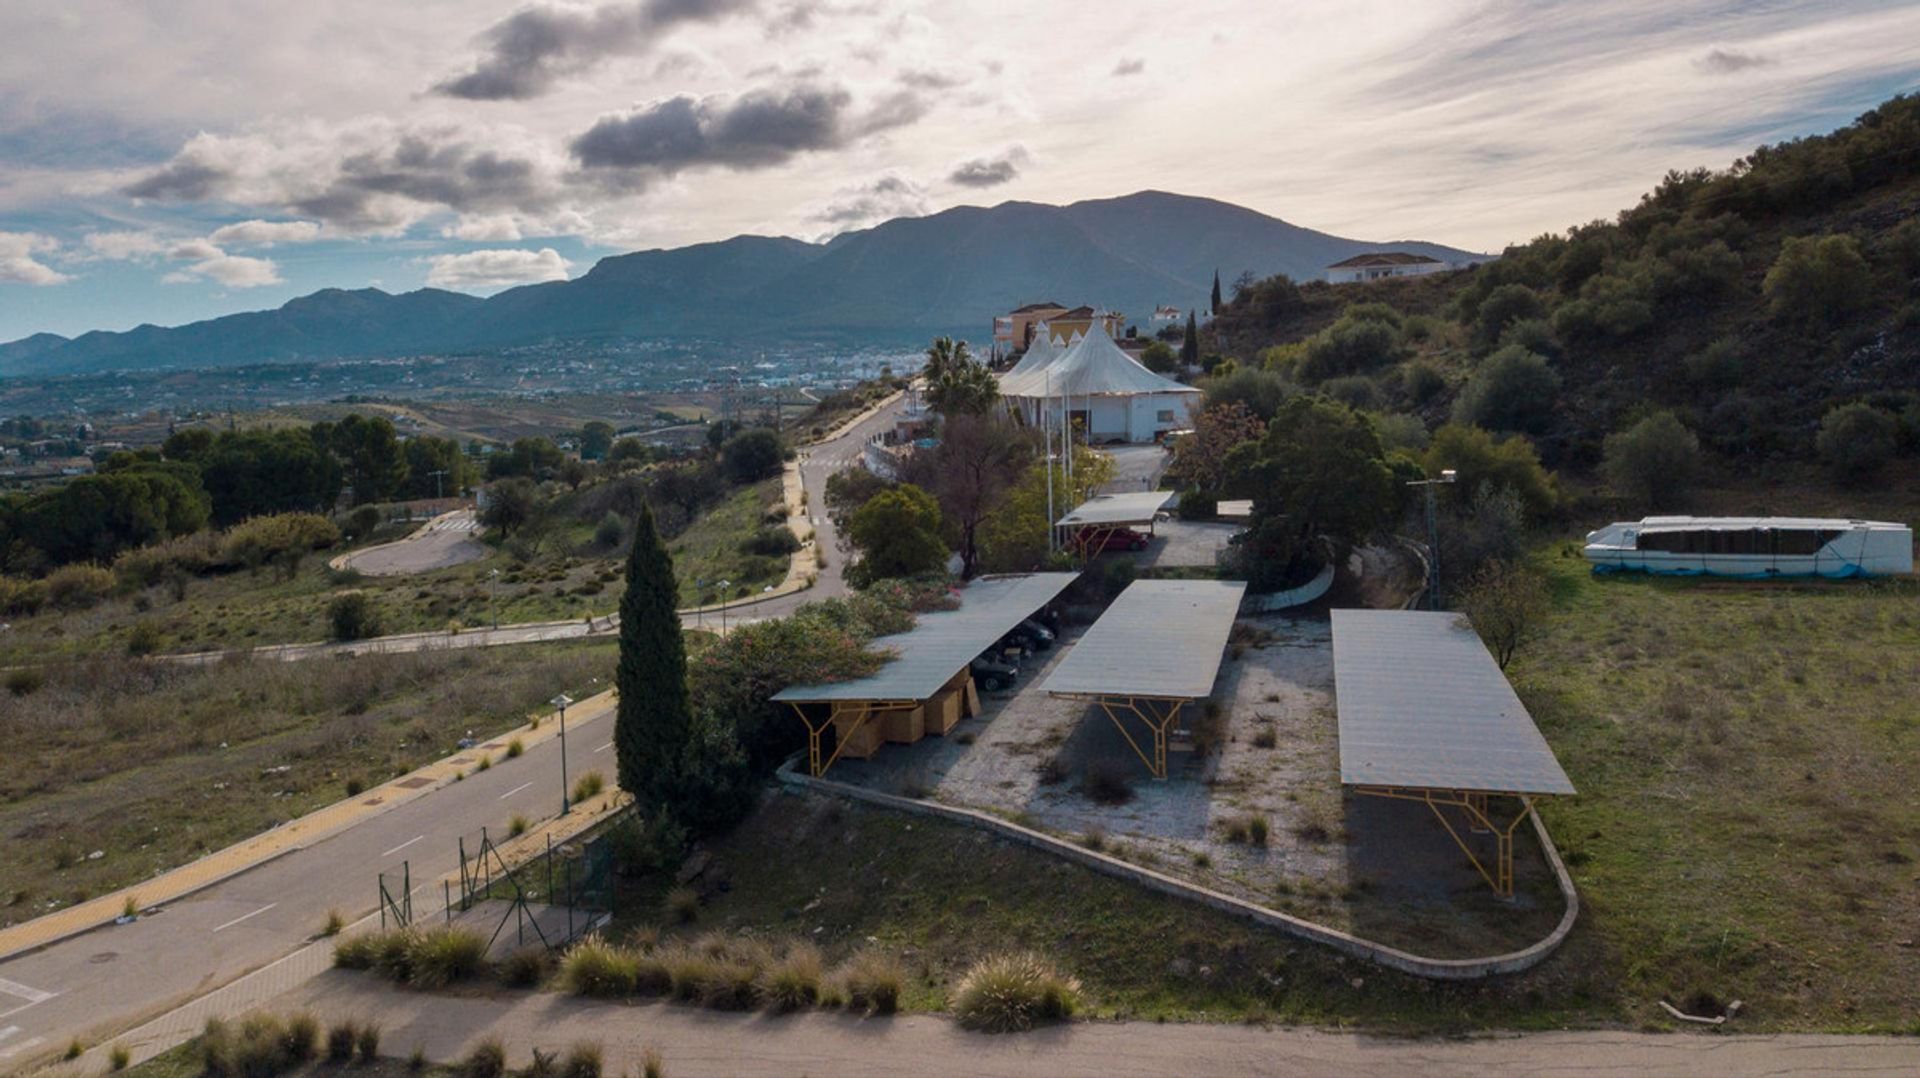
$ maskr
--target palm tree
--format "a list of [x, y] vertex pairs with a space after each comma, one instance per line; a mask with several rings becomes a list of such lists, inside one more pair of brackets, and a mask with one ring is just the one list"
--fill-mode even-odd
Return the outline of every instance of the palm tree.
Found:
[[972, 360], [967, 344], [964, 340], [956, 341], [946, 335], [935, 339], [926, 352], [927, 358], [923, 373], [929, 383], [934, 383], [949, 375], [970, 365]]

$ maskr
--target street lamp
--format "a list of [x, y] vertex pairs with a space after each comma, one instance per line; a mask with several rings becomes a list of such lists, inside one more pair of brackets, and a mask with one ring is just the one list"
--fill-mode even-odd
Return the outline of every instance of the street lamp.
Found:
[[490, 596], [489, 603], [492, 625], [496, 631], [499, 627], [497, 603], [498, 580], [500, 572], [497, 568], [489, 570], [490, 590]]
[[560, 730], [560, 758], [562, 774], [562, 816], [570, 813], [570, 802], [567, 772], [565, 715], [567, 707], [575, 701], [563, 693], [551, 699], [549, 703], [558, 710]]
[[704, 581], [696, 577], [696, 629], [703, 629], [703, 620], [705, 600]]
[[726, 637], [726, 614], [728, 597], [727, 590], [731, 585], [732, 581], [724, 579], [717, 582], [720, 590], [720, 612], [722, 623], [722, 636]]
[[1438, 610], [1441, 604], [1440, 585], [1440, 555], [1437, 543], [1437, 523], [1435, 485], [1452, 485], [1457, 479], [1457, 472], [1453, 469], [1444, 469], [1438, 478], [1413, 481], [1408, 481], [1407, 485], [1425, 487], [1425, 503], [1429, 541], [1430, 566], [1429, 609]]

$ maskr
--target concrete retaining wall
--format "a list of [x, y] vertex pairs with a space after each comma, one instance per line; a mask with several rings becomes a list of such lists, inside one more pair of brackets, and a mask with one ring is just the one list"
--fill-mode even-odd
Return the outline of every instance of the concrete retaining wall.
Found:
[[1578, 894], [1538, 814], [1532, 816], [1534, 828], [1566, 904], [1564, 915], [1549, 936], [1519, 951], [1477, 959], [1439, 959], [1420, 956], [1277, 911], [1085, 848], [1075, 843], [1019, 825], [987, 813], [931, 801], [910, 799], [805, 775], [793, 770], [798, 757], [788, 760], [778, 772], [779, 781], [792, 788], [856, 800], [922, 816], [944, 819], [985, 830], [1008, 840], [1058, 856], [1142, 887], [1182, 898], [1261, 925], [1330, 946], [1344, 953], [1413, 975], [1440, 980], [1472, 980], [1523, 971], [1538, 964], [1554, 952], [1570, 932], [1579, 912]]

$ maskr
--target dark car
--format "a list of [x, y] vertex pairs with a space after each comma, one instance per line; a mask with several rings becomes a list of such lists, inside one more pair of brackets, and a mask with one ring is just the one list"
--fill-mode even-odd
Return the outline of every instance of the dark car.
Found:
[[1072, 542], [1073, 549], [1080, 554], [1094, 554], [1112, 551], [1143, 551], [1150, 544], [1150, 536], [1144, 533], [1124, 528], [1118, 528], [1105, 532], [1083, 531], [1076, 533]]
[[989, 653], [975, 658], [970, 664], [970, 669], [975, 682], [982, 691], [993, 692], [1012, 686], [1018, 677], [1018, 668]]

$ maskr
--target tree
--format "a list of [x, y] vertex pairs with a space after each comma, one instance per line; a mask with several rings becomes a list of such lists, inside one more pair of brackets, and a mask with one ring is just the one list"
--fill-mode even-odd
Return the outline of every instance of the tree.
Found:
[[1213, 277], [1210, 299], [1210, 315], [1217, 317], [1222, 307], [1222, 300], [1220, 279], [1217, 267]]
[[1197, 331], [1197, 324], [1194, 311], [1190, 309], [1179, 355], [1181, 362], [1184, 366], [1193, 366], [1199, 362], [1199, 347]]
[[1516, 321], [1539, 318], [1544, 314], [1544, 306], [1538, 294], [1526, 286], [1518, 283], [1508, 283], [1494, 288], [1480, 303], [1472, 326], [1474, 341], [1482, 349], [1492, 347], [1501, 337], [1508, 325]]
[[1560, 385], [1560, 377], [1542, 356], [1511, 345], [1495, 351], [1473, 375], [1455, 401], [1454, 421], [1502, 431], [1537, 432], [1548, 425]]
[[481, 523], [500, 532], [503, 537], [512, 535], [534, 521], [542, 511], [543, 499], [537, 485], [524, 477], [511, 477], [493, 483], [487, 489], [487, 503], [480, 513]]
[[337, 641], [350, 641], [371, 638], [380, 634], [381, 628], [377, 612], [369, 596], [364, 592], [356, 590], [339, 594], [329, 603], [328, 614], [331, 637]]
[[1367, 373], [1389, 365], [1404, 357], [1405, 351], [1398, 327], [1378, 318], [1347, 315], [1309, 340], [1304, 359], [1299, 366], [1299, 377], [1310, 383], [1346, 375]]
[[737, 484], [751, 483], [780, 473], [786, 451], [779, 435], [770, 428], [759, 427], [747, 430], [728, 439], [722, 446], [721, 453], [722, 464], [729, 478]]
[[1244, 402], [1230, 401], [1205, 407], [1193, 418], [1193, 431], [1180, 437], [1173, 446], [1173, 460], [1171, 468], [1183, 486], [1204, 492], [1219, 492], [1226, 479], [1227, 455], [1241, 444], [1259, 439], [1265, 431], [1265, 423]]
[[310, 430], [317, 443], [325, 444], [341, 462], [346, 483], [353, 489], [354, 504], [389, 501], [399, 494], [408, 476], [407, 462], [392, 423], [384, 417], [367, 417], [352, 413], [335, 423], [316, 423]]
[[592, 420], [583, 425], [579, 440], [581, 459], [588, 461], [601, 460], [606, 458], [614, 442], [615, 430], [611, 424], [601, 420]]
[[1603, 471], [1613, 488], [1651, 511], [1674, 509], [1679, 499], [1689, 491], [1699, 468], [1699, 440], [1672, 412], [1664, 410], [1645, 417], [1629, 429], [1611, 434], [1605, 439]]
[[646, 444], [638, 438], [626, 437], [613, 441], [607, 456], [607, 464], [620, 468], [644, 465], [651, 459], [651, 452]]
[[941, 336], [934, 339], [927, 350], [922, 375], [931, 386], [943, 377], [971, 361], [969, 346], [964, 340], [957, 341], [947, 336]]
[[1048, 463], [1037, 457], [981, 523], [979, 534], [980, 558], [983, 569], [990, 572], [1028, 571], [1042, 566], [1047, 556], [1049, 527], [1064, 509], [1081, 503], [1112, 480], [1113, 462], [1111, 455], [1077, 443], [1073, 447], [1074, 470], [1070, 478], [1062, 462], [1052, 463], [1053, 512], [1049, 514], [1048, 487]]
[[677, 587], [671, 559], [656, 529], [651, 511], [644, 508], [636, 524], [627, 565], [625, 590], [620, 605], [620, 639], [616, 681], [618, 700], [614, 738], [619, 785], [633, 795], [643, 814], [651, 818], [670, 816], [692, 727], [684, 640], [676, 605]]
[[1238, 368], [1217, 374], [1202, 383], [1204, 390], [1204, 407], [1209, 409], [1235, 403], [1242, 404], [1257, 418], [1264, 422], [1270, 419], [1296, 391], [1296, 387], [1282, 374], [1271, 370], [1251, 368]]
[[1795, 237], [1785, 240], [1778, 256], [1763, 280], [1763, 291], [1776, 318], [1821, 327], [1832, 326], [1870, 300], [1873, 293], [1871, 271], [1854, 237], [1839, 233], [1822, 237]]
[[944, 566], [948, 552], [941, 535], [941, 510], [934, 498], [916, 485], [903, 484], [875, 495], [850, 516], [846, 530], [849, 539], [862, 556], [849, 571], [849, 580], [860, 587], [880, 579], [906, 577], [938, 571]]
[[1835, 479], [1846, 484], [1862, 484], [1874, 478], [1898, 451], [1899, 423], [1892, 414], [1863, 402], [1857, 401], [1830, 409], [1823, 417], [1816, 440], [1816, 451]]
[[[199, 531], [208, 524], [211, 503], [189, 464], [145, 464], [72, 479], [63, 485], [15, 500], [6, 529], [11, 538], [38, 552], [54, 566], [79, 561], [110, 562], [120, 551]], [[9, 563], [17, 557], [9, 552]]]
[[948, 417], [939, 444], [930, 452], [915, 454], [908, 463], [906, 479], [934, 494], [941, 507], [943, 521], [952, 547], [961, 555], [963, 576], [970, 578], [979, 570], [978, 532], [981, 523], [997, 506], [1008, 489], [1024, 471], [1035, 449], [1029, 438], [1009, 424], [984, 416], [960, 414]]
[[929, 348], [923, 374], [927, 383], [926, 395], [929, 405], [944, 416], [961, 414], [985, 415], [998, 399], [998, 383], [985, 366], [972, 358], [966, 342], [940, 336]]
[[1421, 460], [1427, 475], [1436, 476], [1449, 469], [1456, 471], [1457, 479], [1448, 500], [1466, 501], [1478, 497], [1482, 487], [1511, 490], [1519, 500], [1526, 516], [1537, 523], [1552, 511], [1559, 498], [1551, 474], [1544, 469], [1531, 442], [1520, 435], [1499, 439], [1484, 429], [1460, 424], [1448, 424], [1435, 431]]
[[1522, 565], [1509, 561], [1493, 561], [1481, 568], [1460, 592], [1460, 606], [1474, 628], [1492, 651], [1501, 669], [1505, 669], [1518, 649], [1537, 634], [1550, 606], [1546, 584], [1540, 574]]
[[1152, 371], [1164, 374], [1174, 371], [1179, 365], [1179, 355], [1165, 342], [1156, 340], [1150, 343], [1143, 352], [1141, 358], [1142, 364]]
[[496, 479], [518, 477], [541, 481], [551, 478], [567, 457], [552, 440], [544, 437], [518, 438], [506, 453], [495, 453], [488, 459], [487, 472], [489, 478]]
[[1317, 396], [1299, 396], [1283, 405], [1259, 441], [1245, 443], [1228, 455], [1226, 492], [1252, 498], [1252, 515], [1238, 554], [1255, 590], [1274, 590], [1287, 584], [1299, 565], [1310, 561], [1314, 543], [1325, 540], [1339, 550], [1366, 539], [1390, 523], [1400, 502], [1393, 475], [1372, 423], [1346, 406]]
[[461, 451], [459, 444], [455, 439], [423, 435], [411, 438], [404, 444], [409, 477], [404, 491], [412, 498], [433, 498], [458, 495], [473, 483], [476, 473], [475, 467]]
[[295, 430], [248, 430], [222, 432], [197, 456], [200, 478], [211, 500], [212, 520], [226, 527], [253, 516], [286, 511], [329, 512], [335, 507], [346, 476], [337, 457], [308, 433]]

